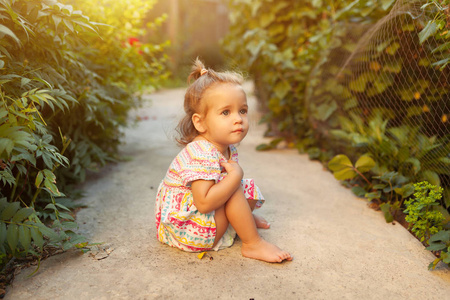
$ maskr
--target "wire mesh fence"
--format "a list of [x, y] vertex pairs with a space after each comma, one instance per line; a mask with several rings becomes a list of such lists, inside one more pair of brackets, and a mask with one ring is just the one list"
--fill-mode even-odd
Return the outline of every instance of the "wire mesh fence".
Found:
[[[396, 172], [398, 182], [415, 182], [426, 180], [433, 184], [443, 186], [446, 202], [450, 204], [450, 67], [445, 65], [448, 60], [450, 49], [444, 47], [440, 37], [447, 34], [450, 27], [448, 7], [442, 7], [438, 4], [428, 5], [424, 1], [398, 0], [389, 13], [374, 24], [366, 25], [351, 20], [341, 23], [335, 28], [328, 52], [311, 73], [305, 96], [310, 124], [323, 141], [330, 144], [338, 151], [356, 156], [367, 154], [376, 160], [376, 167], [373, 171], [380, 176], [388, 172]], [[444, 23], [439, 24], [442, 34], [430, 24], [440, 16]]]

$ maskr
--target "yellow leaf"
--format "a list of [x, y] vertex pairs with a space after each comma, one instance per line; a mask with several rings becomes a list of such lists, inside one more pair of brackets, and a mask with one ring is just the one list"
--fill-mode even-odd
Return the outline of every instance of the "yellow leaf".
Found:
[[443, 114], [441, 119], [443, 123], [446, 123], [448, 120], [448, 118], [446, 114]]
[[376, 61], [372, 61], [370, 64], [370, 69], [375, 70], [373, 71], [377, 71], [381, 69], [381, 65]]
[[423, 112], [429, 112], [430, 111], [428, 106], [426, 105], [425, 104], [422, 108]]
[[421, 95], [419, 92], [415, 92], [414, 94], [414, 98], [417, 100], [420, 99]]
[[200, 259], [204, 258], [202, 257], [208, 252], [201, 252], [200, 255], [199, 253], [197, 257]]

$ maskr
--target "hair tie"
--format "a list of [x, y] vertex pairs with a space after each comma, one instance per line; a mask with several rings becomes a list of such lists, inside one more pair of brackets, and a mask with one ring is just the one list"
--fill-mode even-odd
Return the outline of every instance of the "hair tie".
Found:
[[208, 73], [208, 70], [206, 69], [201, 69], [200, 76], [202, 76], [207, 73]]

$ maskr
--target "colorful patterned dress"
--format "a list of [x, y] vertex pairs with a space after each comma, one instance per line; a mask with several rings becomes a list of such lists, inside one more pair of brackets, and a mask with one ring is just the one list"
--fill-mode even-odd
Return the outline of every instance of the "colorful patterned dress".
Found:
[[[190, 143], [178, 154], [171, 164], [164, 179], [158, 189], [155, 208], [157, 235], [158, 240], [171, 246], [190, 252], [210, 250], [214, 243], [216, 232], [216, 226], [213, 212], [205, 214], [199, 212], [195, 206], [191, 190], [191, 183], [196, 180], [213, 180], [218, 184], [226, 175], [219, 162], [227, 160], [211, 143], [205, 140], [198, 140]], [[242, 184], [246, 198], [257, 200], [256, 208], [260, 207], [265, 200], [252, 179], [242, 179]], [[238, 154], [236, 148], [231, 144], [230, 149], [230, 159], [238, 162]]]

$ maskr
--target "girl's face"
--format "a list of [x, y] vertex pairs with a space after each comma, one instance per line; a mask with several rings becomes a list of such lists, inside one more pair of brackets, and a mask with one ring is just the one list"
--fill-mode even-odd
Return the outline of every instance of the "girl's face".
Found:
[[246, 95], [241, 86], [234, 84], [227, 83], [214, 86], [206, 90], [202, 98], [205, 114], [194, 114], [193, 119], [194, 124], [202, 137], [214, 144], [223, 154], [227, 153], [229, 145], [238, 143], [243, 140], [247, 133], [249, 128], [248, 118], [247, 116], [248, 108]]

